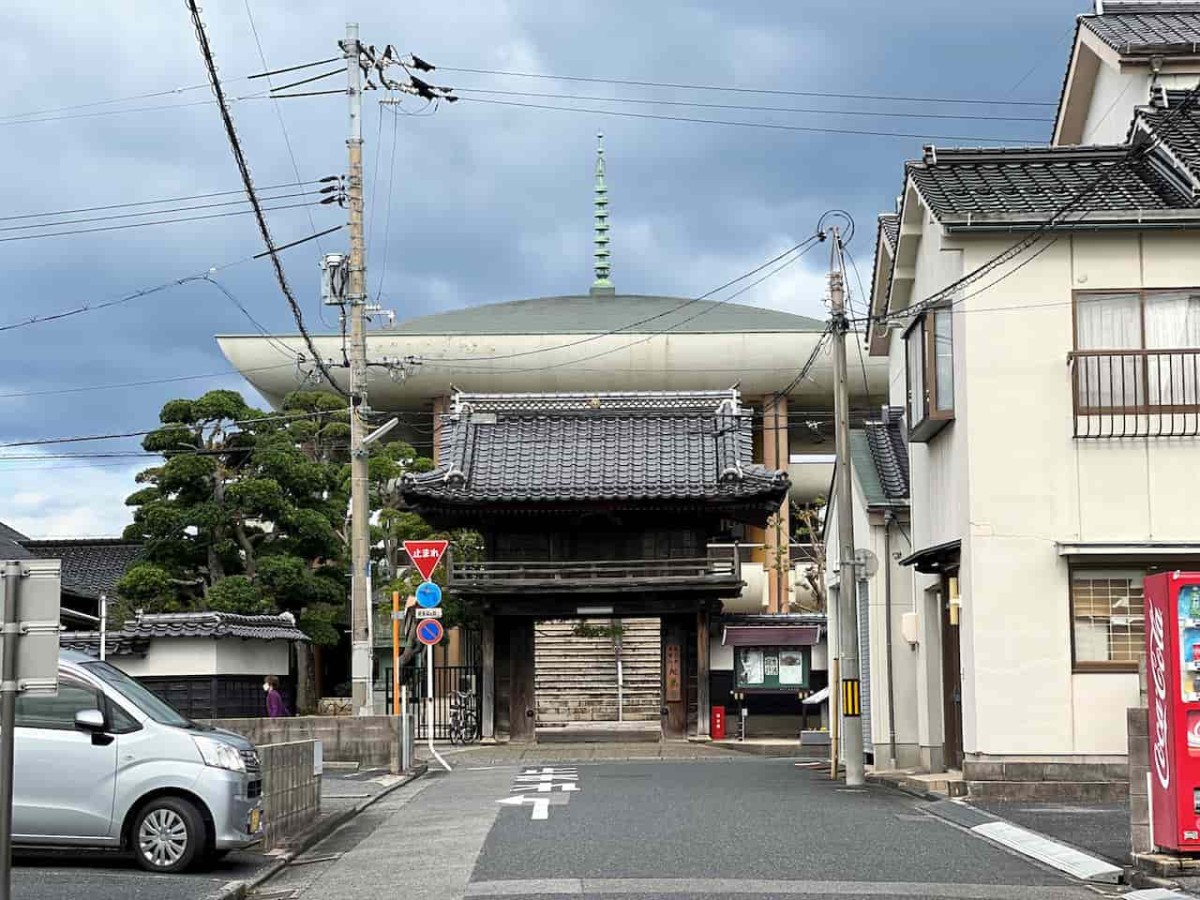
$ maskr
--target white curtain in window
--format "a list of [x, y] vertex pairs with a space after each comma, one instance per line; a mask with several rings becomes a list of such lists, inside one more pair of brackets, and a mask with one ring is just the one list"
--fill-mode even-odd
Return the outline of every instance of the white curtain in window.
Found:
[[[1142, 348], [1141, 317], [1141, 301], [1138, 293], [1084, 294], [1076, 300], [1076, 349], [1081, 350], [1136, 350]], [[1113, 356], [1085, 357], [1075, 359], [1080, 403], [1088, 407], [1126, 407], [1139, 405], [1144, 401], [1143, 372], [1140, 358]]]
[[910, 403], [910, 425], [915, 425], [926, 419], [925, 398], [925, 346], [924, 321], [915, 326], [908, 336], [907, 345], [908, 386]]
[[[1146, 347], [1150, 349], [1163, 349], [1176, 350], [1200, 348], [1200, 292], [1187, 291], [1149, 293], [1146, 298], [1145, 315]], [[1194, 354], [1171, 353], [1167, 354], [1150, 354], [1147, 361], [1151, 403], [1174, 406], [1197, 404], [1197, 362]]]

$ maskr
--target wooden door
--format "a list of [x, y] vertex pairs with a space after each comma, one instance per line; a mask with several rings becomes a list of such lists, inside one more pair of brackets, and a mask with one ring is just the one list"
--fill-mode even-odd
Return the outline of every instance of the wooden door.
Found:
[[951, 624], [949, 578], [953, 572], [943, 576], [941, 590], [942, 626], [941, 630], [944, 738], [945, 767], [949, 769], [961, 769], [963, 757], [961, 659], [960, 654], [960, 624]]

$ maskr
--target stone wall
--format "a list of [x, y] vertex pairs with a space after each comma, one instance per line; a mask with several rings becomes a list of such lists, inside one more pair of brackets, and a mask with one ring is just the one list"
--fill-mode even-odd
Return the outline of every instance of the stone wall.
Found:
[[1149, 762], [1148, 709], [1141, 707], [1127, 709], [1127, 727], [1129, 750], [1129, 791], [1132, 850], [1135, 854], [1154, 852], [1150, 840], [1150, 823], [1148, 789]]
[[318, 749], [316, 741], [307, 740], [284, 743], [258, 745], [263, 774], [264, 838], [260, 849], [268, 852], [284, 843], [289, 836], [300, 832], [318, 819], [321, 803], [321, 776], [317, 773]]
[[328, 762], [354, 762], [365, 768], [386, 768], [393, 773], [401, 772], [401, 723], [399, 718], [388, 716], [352, 717], [329, 716], [235, 719], [213, 719], [209, 724], [241, 734], [258, 746], [299, 741], [321, 741], [323, 748], [324, 760]]
[[1129, 792], [1129, 765], [1124, 757], [1101, 759], [1093, 757], [1053, 757], [997, 758], [971, 754], [963, 763], [963, 774], [971, 798], [986, 800], [1093, 803], [1117, 802], [1125, 799]]

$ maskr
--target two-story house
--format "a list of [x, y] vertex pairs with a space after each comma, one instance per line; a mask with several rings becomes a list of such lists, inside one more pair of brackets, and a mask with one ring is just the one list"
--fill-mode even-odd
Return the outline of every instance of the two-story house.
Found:
[[[916, 700], [893, 710], [917, 741], [913, 762], [933, 771], [960, 769], [976, 795], [1118, 797], [1125, 790], [1126, 708], [1138, 704], [1138, 661], [1143, 653], [1142, 579], [1148, 571], [1200, 567], [1200, 478], [1200, 96], [1200, 3], [1120, 3], [1109, 0], [1079, 21], [1051, 147], [926, 150], [907, 164], [896, 214], [881, 217], [871, 302], [870, 352], [889, 361], [889, 403], [904, 408], [910, 472], [911, 549], [901, 544], [913, 618], [892, 633], [892, 654], [912, 658], [893, 694]], [[870, 630], [886, 627], [871, 607]]]

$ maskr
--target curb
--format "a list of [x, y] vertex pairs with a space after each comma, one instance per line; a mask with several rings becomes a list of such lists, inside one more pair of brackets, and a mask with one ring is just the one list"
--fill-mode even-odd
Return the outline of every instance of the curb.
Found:
[[909, 786], [906, 781], [884, 777], [868, 772], [865, 777], [866, 782], [887, 787], [916, 798], [931, 802], [937, 802], [951, 799], [946, 795], [937, 792]]
[[393, 792], [426, 774], [428, 766], [424, 762], [414, 764], [413, 770], [395, 783], [384, 788], [375, 795], [356, 804], [352, 807], [329, 816], [298, 836], [295, 843], [279, 854], [277, 858], [248, 880], [227, 883], [211, 900], [244, 900], [249, 893], [276, 875], [297, 857], [303, 854], [364, 811]]

